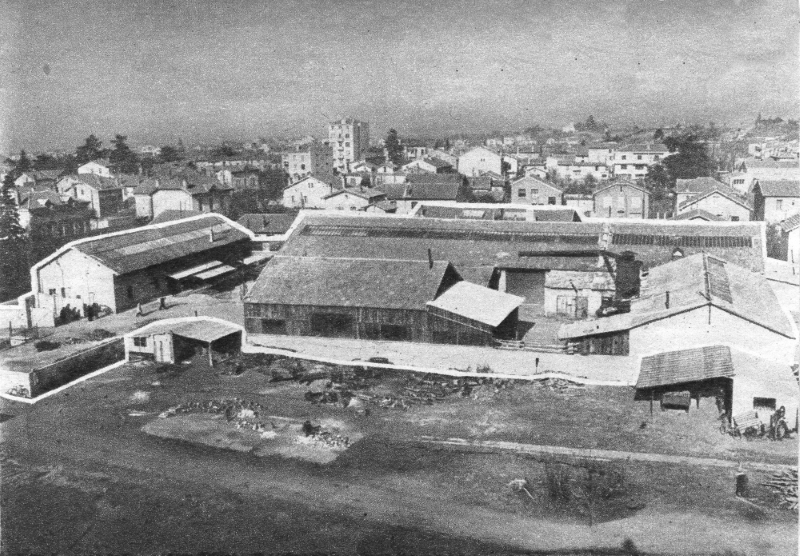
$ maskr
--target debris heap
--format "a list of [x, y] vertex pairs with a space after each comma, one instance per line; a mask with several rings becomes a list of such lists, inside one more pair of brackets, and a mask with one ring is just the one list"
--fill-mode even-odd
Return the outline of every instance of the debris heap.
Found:
[[779, 472], [772, 475], [766, 482], [762, 484], [771, 488], [773, 492], [782, 498], [779, 506], [788, 508], [790, 510], [798, 510], [798, 472], [796, 468], [790, 470]]

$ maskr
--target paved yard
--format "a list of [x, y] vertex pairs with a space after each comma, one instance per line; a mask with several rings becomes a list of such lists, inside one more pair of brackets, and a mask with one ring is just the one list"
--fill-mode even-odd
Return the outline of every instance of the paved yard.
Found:
[[248, 340], [252, 345], [293, 350], [301, 354], [344, 362], [369, 359], [375, 357], [384, 357], [396, 365], [430, 369], [474, 370], [487, 364], [494, 372], [507, 374], [526, 375], [549, 372], [587, 379], [596, 383], [623, 385], [634, 385], [638, 374], [638, 360], [633, 357], [601, 356], [597, 355], [588, 356], [504, 350], [482, 347], [414, 343], [268, 335], [249, 335]]

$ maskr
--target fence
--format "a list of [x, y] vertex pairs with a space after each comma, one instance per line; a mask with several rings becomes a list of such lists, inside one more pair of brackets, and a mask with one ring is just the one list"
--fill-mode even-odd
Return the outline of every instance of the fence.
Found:
[[117, 362], [124, 360], [125, 354], [123, 338], [114, 338], [108, 341], [35, 370], [31, 374], [31, 395], [35, 396], [64, 384], [82, 376]]

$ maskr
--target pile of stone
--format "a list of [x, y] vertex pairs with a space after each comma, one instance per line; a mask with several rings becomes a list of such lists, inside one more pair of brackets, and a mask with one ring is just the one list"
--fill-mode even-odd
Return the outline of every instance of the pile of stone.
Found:
[[234, 398], [233, 399], [211, 400], [188, 402], [169, 409], [159, 416], [163, 418], [181, 414], [201, 413], [216, 414], [224, 414], [227, 421], [232, 423], [238, 429], [247, 429], [260, 432], [265, 430], [265, 424], [259, 418], [267, 409], [260, 403]]
[[775, 494], [782, 498], [779, 506], [788, 508], [790, 510], [798, 510], [798, 471], [796, 468], [773, 474], [763, 485], [770, 487]]

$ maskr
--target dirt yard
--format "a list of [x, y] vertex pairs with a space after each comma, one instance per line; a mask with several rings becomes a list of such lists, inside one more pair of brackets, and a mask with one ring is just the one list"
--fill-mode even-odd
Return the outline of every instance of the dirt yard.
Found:
[[92, 551], [146, 553], [170, 551], [278, 552], [417, 553], [515, 554], [523, 550], [559, 550], [561, 554], [630, 554], [620, 549], [627, 537], [645, 553], [724, 553], [726, 549], [755, 554], [796, 552], [797, 514], [778, 507], [780, 499], [762, 484], [768, 477], [752, 472], [746, 501], [733, 497], [733, 470], [651, 463], [593, 462], [575, 458], [543, 459], [507, 453], [467, 453], [424, 445], [417, 440], [424, 435], [790, 463], [797, 463], [797, 439], [781, 442], [735, 440], [718, 432], [713, 401], [705, 400], [688, 412], [650, 412], [648, 402], [635, 402], [629, 388], [580, 387], [559, 381], [528, 383], [490, 379], [467, 381], [390, 371], [359, 371], [260, 355], [248, 355], [212, 370], [203, 363], [163, 366], [142, 362], [121, 367], [30, 408], [0, 406], [1, 413], [14, 416], [0, 423], [4, 449], [13, 456], [3, 464], [3, 540], [13, 551], [84, 553]]

